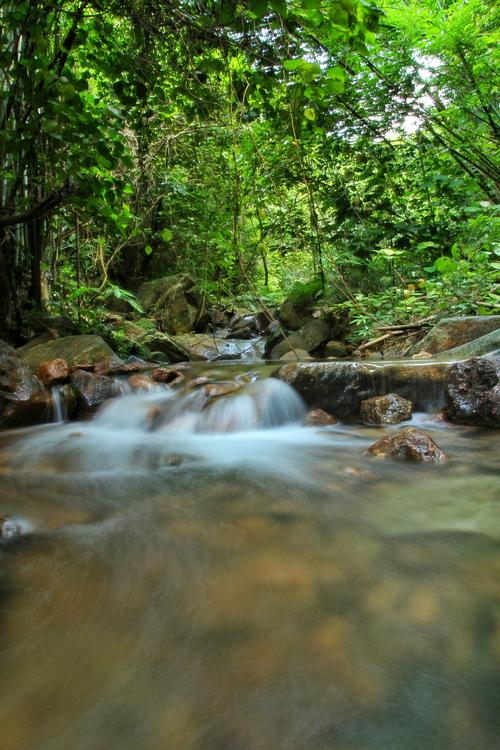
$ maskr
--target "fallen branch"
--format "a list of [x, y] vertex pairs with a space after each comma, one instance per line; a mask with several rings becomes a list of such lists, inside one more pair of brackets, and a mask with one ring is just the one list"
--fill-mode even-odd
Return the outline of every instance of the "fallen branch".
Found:
[[477, 301], [477, 306], [487, 307], [496, 309], [500, 309], [500, 303], [493, 303], [489, 302]]
[[369, 348], [390, 338], [404, 333], [404, 331], [391, 331], [383, 335], [373, 339], [365, 343], [358, 347], [357, 346], [357, 351], [362, 351]]

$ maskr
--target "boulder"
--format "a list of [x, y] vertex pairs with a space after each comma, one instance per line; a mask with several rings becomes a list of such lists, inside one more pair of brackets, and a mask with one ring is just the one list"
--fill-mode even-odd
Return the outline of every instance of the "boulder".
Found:
[[295, 301], [291, 299], [287, 299], [281, 306], [278, 314], [280, 320], [284, 327], [291, 330], [298, 330], [306, 320], [312, 308], [314, 301], [314, 297], [311, 295], [304, 298], [299, 301]]
[[446, 385], [446, 408], [448, 416], [451, 420], [460, 424], [483, 425], [487, 426], [500, 427], [500, 357], [473, 358], [464, 362], [458, 362], [451, 367]]
[[70, 369], [79, 368], [90, 368], [98, 362], [121, 362], [120, 359], [100, 336], [92, 335], [78, 335], [76, 336], [69, 336], [53, 339], [36, 339], [17, 349], [16, 353], [28, 367], [36, 371], [42, 363], [55, 359], [65, 359]]
[[194, 361], [207, 361], [231, 359], [237, 359], [249, 349], [249, 341], [238, 339], [226, 339], [214, 336], [210, 334], [194, 334], [175, 335], [172, 340], [188, 353], [187, 359]]
[[0, 342], [0, 427], [12, 427], [25, 426], [45, 421], [50, 418], [52, 402], [50, 395], [38, 378], [28, 368], [16, 354], [14, 349], [3, 342]]
[[161, 332], [157, 331], [153, 333], [148, 333], [143, 336], [141, 340], [141, 344], [146, 347], [152, 357], [161, 361], [166, 360], [174, 363], [183, 362], [189, 359], [189, 355], [187, 349], [176, 339], [179, 337], [173, 337]]
[[442, 352], [435, 356], [436, 359], [445, 360], [449, 360], [468, 359], [472, 357], [478, 357], [489, 354], [496, 353], [500, 353], [500, 328], [450, 350]]
[[118, 395], [118, 390], [112, 379], [106, 376], [93, 374], [84, 370], [75, 370], [70, 377], [70, 381], [76, 400], [76, 417], [85, 418], [90, 416], [108, 399]]
[[286, 362], [289, 361], [305, 361], [314, 359], [305, 351], [300, 349], [296, 349], [293, 351], [289, 351], [285, 354], [280, 357], [280, 361]]
[[320, 318], [310, 318], [300, 330], [293, 333], [288, 336], [275, 346], [273, 348], [270, 355], [270, 359], [278, 359], [289, 351], [298, 350], [302, 350], [310, 353], [318, 349], [329, 337], [331, 332], [329, 323], [325, 320]]
[[227, 338], [238, 339], [249, 339], [256, 336], [258, 332], [256, 316], [252, 314], [241, 316], [236, 316], [229, 326], [228, 334]]
[[201, 292], [191, 277], [187, 274], [179, 274], [145, 282], [140, 287], [137, 293], [138, 299], [145, 311], [158, 320], [162, 330], [175, 334], [181, 334], [203, 329], [207, 321], [207, 317], [203, 310], [203, 300]]
[[368, 448], [367, 454], [381, 458], [389, 458], [402, 461], [408, 461], [422, 463], [443, 463], [446, 459], [446, 455], [431, 437], [414, 428], [408, 428], [402, 431], [378, 441]]
[[49, 386], [66, 381], [69, 376], [69, 367], [67, 361], [61, 358], [57, 358], [41, 363], [38, 368], [37, 374], [39, 378], [45, 386]]
[[337, 424], [338, 420], [330, 414], [325, 411], [321, 409], [313, 409], [308, 412], [305, 419], [304, 424], [306, 426], [327, 426]]
[[326, 358], [331, 357], [340, 358], [344, 358], [349, 356], [349, 350], [345, 343], [341, 341], [331, 340], [327, 341], [324, 347], [323, 356]]
[[436, 411], [445, 406], [445, 397], [444, 388], [450, 365], [445, 362], [434, 363], [408, 362], [385, 364], [364, 362], [324, 361], [320, 362], [289, 363], [281, 366], [272, 375], [294, 386], [310, 408], [321, 408], [336, 415], [342, 419], [359, 418], [361, 402], [372, 397], [396, 393], [412, 402], [417, 411]]
[[500, 314], [490, 316], [470, 316], [443, 318], [428, 332], [426, 336], [415, 345], [409, 353], [413, 354], [424, 351], [431, 354], [435, 354], [449, 350], [462, 345], [500, 328]]
[[368, 424], [395, 424], [411, 418], [412, 414], [412, 403], [398, 395], [393, 393], [382, 396], [377, 396], [363, 401], [360, 406], [360, 411], [363, 421]]

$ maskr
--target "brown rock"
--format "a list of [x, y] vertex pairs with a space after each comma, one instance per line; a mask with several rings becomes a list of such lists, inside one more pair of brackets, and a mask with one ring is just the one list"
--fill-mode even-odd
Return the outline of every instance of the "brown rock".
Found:
[[241, 384], [234, 382], [227, 381], [229, 382], [211, 383], [207, 383], [204, 387], [205, 394], [211, 399], [227, 395], [236, 391], [241, 388]]
[[377, 396], [363, 401], [360, 406], [360, 411], [363, 421], [368, 424], [395, 424], [411, 418], [412, 414], [412, 403], [398, 395], [393, 393], [382, 396]]
[[193, 379], [188, 382], [186, 387], [189, 388], [196, 388], [206, 384], [209, 383], [209, 378], [205, 376], [200, 376], [198, 377]]
[[37, 374], [40, 379], [47, 387], [58, 383], [64, 382], [69, 376], [69, 367], [65, 359], [60, 358], [49, 360], [39, 365]]
[[402, 431], [378, 441], [368, 448], [367, 453], [376, 457], [423, 463], [443, 463], [446, 459], [446, 455], [439, 447], [431, 437], [421, 432], [414, 428], [408, 428]]
[[325, 411], [321, 409], [314, 409], [310, 410], [306, 416], [304, 423], [305, 426], [326, 426], [330, 425], [337, 424], [338, 420], [330, 414]]
[[0, 343], [0, 427], [14, 427], [35, 424], [50, 418], [51, 408], [51, 400], [50, 393], [45, 389], [40, 381], [23, 363], [10, 346]]
[[144, 374], [135, 374], [128, 377], [127, 381], [130, 386], [131, 387], [136, 390], [151, 390], [153, 383], [151, 378]]
[[172, 368], [157, 368], [151, 372], [151, 376], [154, 382], [169, 384], [171, 386], [180, 384], [184, 379], [184, 375], [176, 369]]

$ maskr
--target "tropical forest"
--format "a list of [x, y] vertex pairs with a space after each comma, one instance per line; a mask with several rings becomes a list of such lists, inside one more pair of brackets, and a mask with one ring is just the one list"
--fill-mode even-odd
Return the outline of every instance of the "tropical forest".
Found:
[[0, 707], [5, 750], [494, 750], [500, 734], [500, 179], [500, 11], [492, 0], [9, 0], [0, 0]]

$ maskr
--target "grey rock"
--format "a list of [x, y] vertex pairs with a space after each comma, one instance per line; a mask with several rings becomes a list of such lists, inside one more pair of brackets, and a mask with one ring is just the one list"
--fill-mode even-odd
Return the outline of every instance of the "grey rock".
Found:
[[412, 402], [416, 410], [425, 411], [436, 411], [445, 405], [445, 383], [450, 367], [449, 363], [434, 363], [406, 362], [386, 364], [363, 362], [351, 362], [331, 362], [291, 363], [282, 365], [273, 375], [292, 385], [311, 408], [321, 408], [336, 415], [340, 418], [359, 418], [361, 402], [371, 397], [396, 393]]
[[410, 351], [410, 355], [420, 352], [426, 352], [434, 354], [450, 350], [474, 340], [500, 328], [500, 315], [492, 316], [470, 316], [443, 318]]
[[120, 362], [120, 359], [100, 336], [90, 335], [78, 335], [76, 336], [67, 336], [48, 340], [44, 339], [36, 339], [17, 349], [16, 353], [29, 368], [36, 370], [42, 363], [56, 359], [64, 359], [70, 368], [88, 368], [99, 362]]

